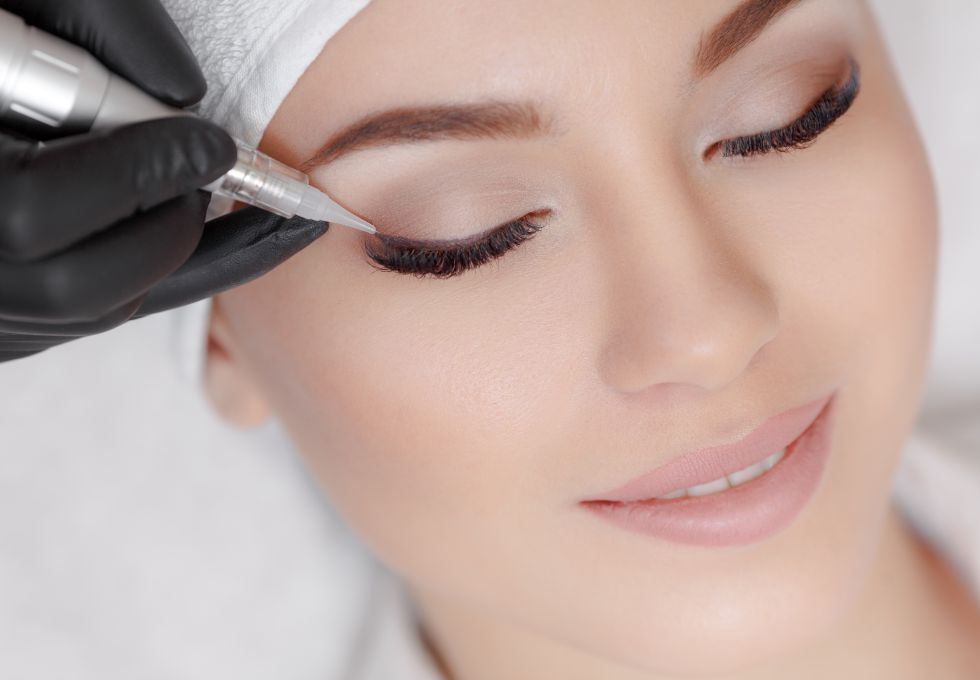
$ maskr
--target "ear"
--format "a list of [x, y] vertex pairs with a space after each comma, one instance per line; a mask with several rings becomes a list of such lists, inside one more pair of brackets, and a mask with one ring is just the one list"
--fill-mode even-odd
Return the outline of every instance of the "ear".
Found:
[[221, 306], [219, 296], [212, 300], [206, 355], [204, 366], [204, 381], [205, 391], [211, 404], [223, 419], [243, 429], [257, 427], [265, 422], [271, 415], [271, 410], [263, 394], [248, 368], [242, 360], [239, 348], [236, 344], [234, 332]]

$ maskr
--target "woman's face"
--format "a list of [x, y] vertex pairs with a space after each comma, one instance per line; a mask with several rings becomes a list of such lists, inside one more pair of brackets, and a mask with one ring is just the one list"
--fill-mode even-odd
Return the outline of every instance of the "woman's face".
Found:
[[[655, 672], [685, 674], [731, 671], [811, 641], [832, 627], [864, 583], [887, 508], [891, 474], [916, 413], [929, 344], [937, 234], [931, 177], [905, 103], [867, 8], [855, 0], [755, 1], [749, 19], [772, 21], [753, 39], [710, 48], [714, 28], [744, 2], [537, 0], [375, 0], [336, 36], [300, 81], [267, 130], [262, 148], [300, 167], [334, 141], [309, 170], [316, 184], [388, 234], [414, 240], [456, 240], [448, 255], [338, 227], [269, 275], [218, 297], [211, 362], [218, 376], [238, 375], [238, 402], [261, 400], [284, 423], [334, 506], [368, 545], [416, 591], [624, 665]], [[710, 546], [643, 535], [610, 524], [579, 504], [693, 449], [735, 441], [770, 417], [835, 392], [830, 451], [819, 485], [802, 510], [777, 532], [746, 544]], [[747, 135], [786, 127], [829, 90], [845, 92], [853, 59], [860, 68], [860, 90], [851, 107], [827, 129], [812, 117], [806, 129], [820, 135], [804, 149], [726, 156]], [[473, 246], [471, 238], [527, 215], [533, 236], [479, 267], [459, 271], [521, 238], [513, 226], [492, 243]], [[356, 120], [400, 108], [357, 137], [336, 137]], [[396, 129], [409, 115], [423, 117], [409, 129]], [[413, 276], [390, 267], [454, 276]]]

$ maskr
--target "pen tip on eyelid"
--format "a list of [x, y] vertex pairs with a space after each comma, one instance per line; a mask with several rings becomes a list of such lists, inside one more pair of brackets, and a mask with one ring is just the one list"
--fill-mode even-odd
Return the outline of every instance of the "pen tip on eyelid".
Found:
[[330, 223], [346, 226], [353, 229], [361, 231], [370, 235], [374, 235], [377, 234], [377, 228], [373, 225], [355, 216], [343, 219], [335, 219]]

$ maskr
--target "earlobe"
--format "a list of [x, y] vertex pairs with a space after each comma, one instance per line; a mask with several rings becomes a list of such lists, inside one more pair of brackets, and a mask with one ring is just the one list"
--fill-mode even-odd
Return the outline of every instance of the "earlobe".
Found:
[[218, 298], [215, 298], [212, 305], [203, 378], [205, 391], [212, 406], [224, 420], [243, 429], [249, 429], [262, 425], [271, 415], [270, 408], [247, 366], [242, 360], [236, 346], [233, 330], [225, 317]]

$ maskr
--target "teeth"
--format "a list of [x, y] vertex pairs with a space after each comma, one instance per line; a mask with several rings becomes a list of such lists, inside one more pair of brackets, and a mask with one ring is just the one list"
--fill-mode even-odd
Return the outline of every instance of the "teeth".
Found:
[[735, 486], [742, 484], [758, 477], [763, 474], [769, 469], [766, 465], [767, 459], [759, 462], [741, 470], [729, 474], [728, 478], [731, 484]]
[[786, 450], [782, 449], [766, 458], [762, 463], [766, 466], [767, 471], [773, 467], [784, 457]]
[[785, 448], [759, 462], [715, 480], [688, 488], [679, 489], [664, 495], [656, 497], [656, 499], [667, 500], [687, 496], [696, 497], [721, 492], [745, 483], [760, 476], [772, 468], [785, 456]]
[[688, 496], [702, 496], [726, 490], [730, 488], [730, 484], [725, 476], [714, 481], [703, 484], [690, 487], [686, 489]]
[[678, 489], [678, 490], [656, 498], [665, 499], [671, 499], [686, 496], [687, 494], [687, 489]]

